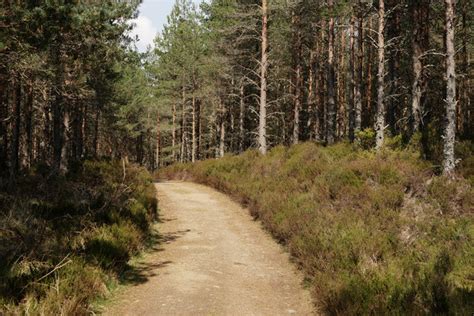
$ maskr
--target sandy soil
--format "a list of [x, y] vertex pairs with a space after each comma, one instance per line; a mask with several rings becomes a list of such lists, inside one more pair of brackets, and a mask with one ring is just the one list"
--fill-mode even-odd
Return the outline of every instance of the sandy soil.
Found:
[[183, 182], [166, 182], [157, 184], [161, 222], [157, 227], [161, 235], [162, 242], [155, 251], [145, 256], [138, 265], [136, 274], [129, 277], [133, 286], [127, 287], [116, 296], [105, 315], [290, 315], [310, 315], [314, 313], [309, 293], [302, 287], [302, 276], [289, 261], [289, 257], [282, 249], [243, 208], [226, 196], [210, 188], [198, 184]]

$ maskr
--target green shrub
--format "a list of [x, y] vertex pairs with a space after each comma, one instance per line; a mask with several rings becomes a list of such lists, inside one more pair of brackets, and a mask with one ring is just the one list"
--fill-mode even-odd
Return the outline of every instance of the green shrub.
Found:
[[357, 144], [363, 149], [367, 150], [375, 147], [376, 135], [375, 131], [371, 128], [367, 128], [367, 129], [358, 132], [356, 135]]

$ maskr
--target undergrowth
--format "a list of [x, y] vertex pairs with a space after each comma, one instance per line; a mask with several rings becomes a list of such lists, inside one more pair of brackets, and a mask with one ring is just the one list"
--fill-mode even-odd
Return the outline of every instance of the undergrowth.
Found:
[[259, 218], [276, 239], [285, 244], [295, 260], [306, 274], [318, 309], [327, 314], [337, 315], [384, 314], [468, 314], [474, 312], [474, 194], [471, 167], [465, 169], [466, 178], [449, 181], [433, 174], [434, 167], [418, 158], [415, 153], [387, 149], [379, 154], [369, 151], [356, 149], [347, 143], [323, 148], [310, 142], [289, 148], [278, 146], [263, 157], [253, 150], [240, 155], [190, 164], [173, 165], [159, 173], [158, 177], [179, 179], [186, 178], [212, 186], [233, 196], [247, 206], [255, 217]]
[[80, 315], [92, 313], [91, 301], [106, 295], [108, 291], [107, 285], [113, 284], [127, 267], [128, 260], [143, 249], [151, 233], [151, 223], [155, 220], [157, 204], [152, 178], [146, 170], [130, 165], [124, 168], [119, 162], [107, 162], [87, 161], [64, 176], [54, 176], [46, 166], [40, 166], [12, 183], [1, 183], [0, 198], [0, 314], [61, 315]]

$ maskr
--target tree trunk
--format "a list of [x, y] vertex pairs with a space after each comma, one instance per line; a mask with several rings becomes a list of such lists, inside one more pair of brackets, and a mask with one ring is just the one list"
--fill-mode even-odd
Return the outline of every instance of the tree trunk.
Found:
[[16, 80], [14, 84], [14, 88], [12, 101], [13, 105], [13, 122], [12, 139], [10, 163], [10, 169], [12, 177], [16, 176], [19, 170], [19, 155], [20, 139], [21, 117], [21, 94], [22, 90], [20, 81]]
[[[354, 135], [356, 136], [361, 129], [362, 121], [362, 92], [363, 70], [363, 53], [364, 55], [363, 46], [363, 17], [359, 15], [358, 20], [358, 26], [356, 30], [357, 37], [357, 41], [355, 41], [355, 49], [354, 49], [357, 53], [357, 67], [355, 76], [354, 91]], [[360, 0], [359, 1], [359, 6], [361, 5]]]
[[28, 86], [28, 91], [26, 105], [25, 121], [26, 137], [26, 160], [28, 168], [32, 167], [33, 159], [33, 97], [34, 99], [32, 83]]
[[245, 103], [244, 96], [245, 98], [244, 91], [244, 82], [245, 81], [241, 80], [240, 87], [240, 92], [239, 90], [240, 98], [239, 119], [239, 151], [241, 154], [244, 150], [245, 131], [244, 127], [245, 111]]
[[385, 13], [384, 0], [379, 0], [378, 17], [379, 21], [378, 28], [378, 62], [377, 85], [377, 110], [375, 130], [376, 132], [376, 146], [377, 150], [380, 150], [384, 143], [385, 115], [384, 94], [385, 58], [385, 42], [384, 33]]
[[334, 50], [335, 44], [334, 23], [335, 23], [333, 15], [333, 0], [328, 0], [328, 4], [331, 17], [329, 18], [328, 43], [328, 53], [327, 82], [328, 94], [327, 113], [326, 126], [327, 124], [326, 138], [327, 144], [331, 145], [335, 142], [336, 126], [337, 115], [335, 110], [337, 110], [335, 96], [336, 90], [335, 74], [334, 65]]
[[295, 43], [294, 42], [293, 56], [295, 68], [295, 76], [294, 87], [295, 91], [294, 96], [294, 110], [293, 133], [293, 144], [298, 144], [300, 135], [300, 118], [301, 104], [302, 74], [301, 53], [302, 47], [302, 43], [300, 25], [300, 18], [297, 12], [293, 12], [293, 27], [295, 31], [294, 37]]
[[268, 57], [268, 28], [268, 0], [262, 0], [262, 23], [261, 42], [260, 81], [260, 101], [258, 139], [259, 150], [261, 154], [266, 154], [267, 150], [266, 131], [266, 121], [267, 115], [266, 111], [267, 105], [267, 79]]
[[350, 42], [350, 47], [349, 70], [350, 81], [349, 90], [349, 98], [348, 102], [349, 108], [348, 110], [349, 114], [349, 132], [348, 134], [350, 142], [354, 142], [355, 128], [355, 97], [354, 99], [355, 91], [355, 79], [356, 75], [355, 68], [356, 48], [355, 39], [355, 17], [352, 15], [349, 32]]
[[219, 130], [219, 156], [220, 158], [224, 157], [225, 151], [225, 138], [226, 134], [225, 127], [225, 109], [221, 98], [219, 98], [219, 111], [220, 115]]
[[[8, 147], [8, 135], [7, 130], [6, 121], [8, 117], [8, 99], [6, 79], [5, 81], [4, 78], [0, 77], [0, 137], [0, 170], [8, 170], [7, 169], [7, 163], [8, 159], [7, 155]], [[0, 175], [2, 172], [0, 171]]]
[[193, 164], [196, 160], [197, 145], [196, 128], [196, 99], [193, 93], [192, 100], [192, 153], [191, 160]]
[[446, 124], [444, 136], [444, 154], [443, 171], [445, 175], [452, 176], [455, 168], [455, 161], [454, 150], [456, 127], [456, 85], [454, 36], [455, 30], [454, 20], [455, 16], [454, 9], [454, 4], [455, 0], [445, 0], [446, 36], [446, 77], [447, 81], [446, 86]]
[[160, 116], [158, 113], [156, 123], [157, 123], [156, 130], [156, 145], [155, 160], [156, 168], [159, 169], [161, 165], [161, 131]]
[[336, 95], [337, 113], [336, 120], [337, 124], [336, 133], [337, 138], [340, 139], [346, 135], [347, 131], [347, 122], [346, 115], [348, 111], [346, 107], [346, 95], [345, 91], [346, 83], [346, 68], [345, 61], [346, 39], [345, 32], [338, 32], [340, 39], [340, 45], [337, 51], [337, 56], [338, 56], [335, 68], [336, 74], [336, 91], [337, 91]]
[[173, 103], [172, 114], [172, 161], [175, 162], [176, 162], [176, 148], [175, 150], [176, 144], [176, 105], [177, 104]]
[[55, 46], [53, 59], [56, 67], [55, 72], [55, 86], [53, 90], [54, 96], [52, 103], [53, 127], [53, 167], [56, 172], [60, 171], [61, 164], [61, 160], [63, 141], [63, 117], [62, 119], [63, 113], [63, 81], [64, 71], [61, 59], [61, 50], [59, 46], [60, 40], [59, 38], [57, 43], [54, 45], [58, 46], [56, 48]]
[[68, 110], [64, 110], [63, 113], [63, 123], [61, 140], [62, 144], [61, 149], [61, 154], [60, 171], [63, 173], [67, 172], [69, 164], [68, 165], [69, 157], [70, 137], [70, 115]]
[[[369, 43], [367, 47], [366, 62], [367, 65], [366, 70], [366, 76], [367, 78], [365, 90], [366, 94], [366, 99], [365, 120], [365, 126], [372, 126], [373, 122], [373, 99], [372, 101], [373, 93], [373, 67], [372, 63], [373, 57], [373, 49], [371, 44]], [[372, 17], [369, 16], [368, 27], [369, 31], [373, 29], [373, 24]]]
[[308, 102], [307, 116], [308, 114], [307, 126], [306, 126], [309, 134], [309, 138], [311, 141], [315, 138], [314, 127], [314, 119], [316, 107], [316, 100], [315, 94], [316, 90], [314, 86], [317, 81], [315, 78], [315, 73], [314, 69], [315, 57], [316, 52], [312, 48], [310, 54], [308, 80], [308, 97], [307, 104]]
[[471, 68], [470, 65], [470, 51], [469, 49], [471, 32], [470, 25], [472, 25], [471, 17], [469, 13], [471, 2], [470, 0], [464, 0], [462, 8], [462, 44], [461, 57], [462, 71], [463, 75], [460, 84], [460, 102], [459, 106], [461, 109], [461, 129], [463, 133], [463, 137], [467, 139], [473, 139], [474, 133], [474, 121], [472, 105], [470, 95], [473, 90], [470, 84], [470, 80], [472, 77], [470, 73]]
[[182, 93], [182, 111], [181, 116], [182, 114], [181, 139], [181, 143], [180, 162], [184, 162], [186, 158], [186, 145], [187, 141], [186, 136], [186, 123], [187, 125], [186, 118], [186, 97], [184, 84], [183, 82]]
[[201, 99], [196, 99], [196, 113], [197, 117], [196, 121], [197, 127], [197, 144], [196, 155], [196, 159], [201, 159], [202, 138], [202, 126], [201, 117], [202, 119], [201, 112]]
[[96, 112], [94, 130], [93, 145], [93, 149], [94, 157], [96, 158], [98, 157], [99, 149], [99, 136], [100, 116], [100, 111], [98, 103], [96, 107]]
[[418, 132], [422, 123], [422, 115], [423, 111], [422, 104], [422, 96], [426, 87], [423, 71], [424, 66], [422, 62], [422, 56], [428, 48], [427, 45], [429, 34], [428, 26], [425, 25], [429, 18], [429, 10], [430, 0], [426, 1], [414, 1], [411, 5], [412, 20], [415, 25], [415, 28], [411, 43], [412, 47], [412, 71], [413, 71], [411, 112], [412, 118], [412, 125], [411, 127], [412, 133]]

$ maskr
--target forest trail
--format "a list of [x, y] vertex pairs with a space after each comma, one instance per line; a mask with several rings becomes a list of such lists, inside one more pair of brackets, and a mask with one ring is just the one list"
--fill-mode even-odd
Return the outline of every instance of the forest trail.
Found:
[[163, 241], [156, 251], [145, 256], [140, 264], [146, 281], [124, 289], [113, 301], [106, 315], [310, 315], [314, 313], [309, 292], [302, 288], [302, 276], [290, 262], [288, 254], [262, 229], [260, 224], [252, 219], [248, 212], [228, 197], [208, 187], [188, 182], [166, 182], [157, 184], [161, 223], [157, 225]]

